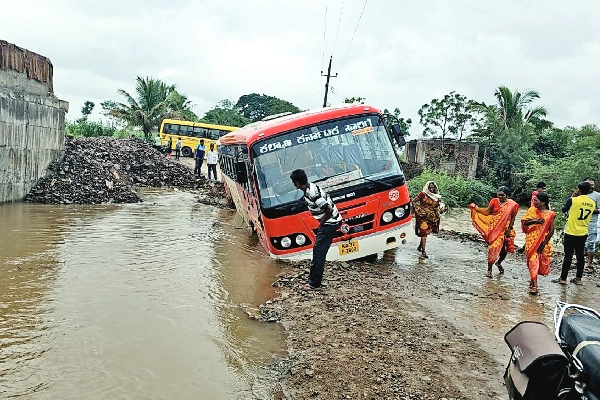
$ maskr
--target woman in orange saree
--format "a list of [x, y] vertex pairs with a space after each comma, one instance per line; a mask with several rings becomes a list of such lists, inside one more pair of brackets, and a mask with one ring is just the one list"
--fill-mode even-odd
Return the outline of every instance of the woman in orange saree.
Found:
[[508, 253], [514, 253], [514, 238], [516, 234], [513, 228], [514, 223], [518, 209], [518, 204], [513, 200], [508, 198], [510, 193], [509, 189], [505, 186], [501, 186], [497, 192], [497, 198], [493, 198], [490, 202], [487, 208], [477, 207], [474, 203], [470, 204], [472, 224], [475, 227], [489, 245], [488, 252], [488, 266], [486, 277], [492, 278], [492, 267], [495, 262], [500, 274], [504, 274], [504, 269], [502, 263]]
[[527, 212], [521, 220], [522, 230], [526, 234], [525, 253], [530, 276], [529, 293], [534, 295], [538, 293], [537, 281], [538, 275], [547, 276], [549, 273], [552, 250], [552, 245], [550, 240], [554, 232], [554, 225], [555, 213], [549, 209], [549, 199], [546, 193], [540, 192], [533, 198], [534, 206], [529, 208]]

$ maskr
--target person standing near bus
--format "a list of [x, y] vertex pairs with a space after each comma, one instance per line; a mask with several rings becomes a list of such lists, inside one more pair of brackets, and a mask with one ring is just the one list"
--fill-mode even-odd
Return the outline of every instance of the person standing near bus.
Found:
[[208, 178], [210, 181], [211, 174], [211, 170], [214, 176], [214, 180], [217, 180], [216, 165], [217, 167], [218, 159], [218, 154], [216, 150], [214, 148], [214, 143], [210, 143], [210, 147], [208, 152], [206, 154], [208, 173]]
[[166, 147], [167, 154], [167, 158], [171, 158], [172, 152], [172, 138], [170, 137], [167, 143], [167, 149]]
[[177, 142], [176, 143], [175, 150], [176, 160], [179, 160], [181, 152], [182, 144], [181, 138], [178, 138]]
[[206, 150], [203, 139], [201, 139], [199, 144], [196, 146], [195, 151], [195, 166], [194, 173], [198, 175], [196, 176], [201, 176], [201, 169]]
[[162, 152], [163, 147], [162, 146], [161, 138], [159, 133], [158, 132], [155, 138], [155, 144], [154, 146], [157, 151]]
[[328, 193], [314, 183], [309, 182], [305, 171], [301, 169], [296, 169], [291, 173], [290, 177], [295, 187], [303, 192], [303, 196], [313, 217], [319, 222], [319, 226], [313, 248], [313, 254], [308, 281], [304, 285], [300, 286], [300, 290], [320, 290], [321, 288], [326, 256], [337, 230], [341, 224], [342, 218], [337, 208]]

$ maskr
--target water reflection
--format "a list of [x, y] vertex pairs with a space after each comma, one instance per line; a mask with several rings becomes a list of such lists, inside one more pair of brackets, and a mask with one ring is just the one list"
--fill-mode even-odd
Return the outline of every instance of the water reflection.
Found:
[[[284, 346], [281, 332], [273, 326], [251, 322], [238, 311], [238, 303], [250, 301], [263, 302], [273, 293], [270, 285], [277, 270], [262, 254], [256, 254], [245, 233], [230, 228], [234, 215], [221, 215], [215, 208], [199, 205], [191, 193], [147, 191], [144, 203], [118, 206], [68, 207], [9, 204], [0, 206], [0, 259], [3, 267], [0, 273], [0, 397], [23, 396], [34, 399], [79, 398], [142, 398], [165, 399], [181, 398], [238, 399], [255, 398], [263, 390], [260, 367]], [[223, 225], [215, 223], [219, 217], [226, 221]]]

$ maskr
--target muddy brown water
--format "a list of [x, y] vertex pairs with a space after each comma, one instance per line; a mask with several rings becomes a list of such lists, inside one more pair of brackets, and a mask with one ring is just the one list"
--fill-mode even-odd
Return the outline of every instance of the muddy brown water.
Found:
[[[276, 295], [271, 285], [281, 268], [267, 257], [234, 213], [199, 204], [192, 192], [150, 190], [141, 193], [145, 201], [139, 204], [92, 206], [49, 206], [19, 203], [0, 205], [0, 398], [55, 399], [59, 398], [164, 399], [268, 399], [268, 389], [274, 380], [267, 366], [285, 353], [285, 336], [279, 325], [250, 321], [239, 307], [240, 303], [260, 304]], [[388, 264], [402, 277], [404, 298], [427, 306], [431, 318], [446, 318], [493, 355], [501, 367], [509, 356], [502, 337], [516, 322], [526, 319], [551, 323], [555, 300], [572, 301], [598, 308], [600, 299], [596, 276], [584, 277], [586, 285], [564, 287], [550, 283], [550, 277], [540, 279], [540, 297], [527, 295], [528, 271], [521, 260], [511, 256], [505, 261], [506, 274], [489, 279], [484, 277], [486, 249], [470, 241], [447, 240], [432, 236], [428, 242], [428, 259], [421, 261], [413, 247], [387, 252], [379, 262]], [[474, 233], [466, 210], [453, 210], [442, 218], [442, 229]]]
[[230, 399], [266, 398], [271, 377], [265, 371], [265, 366], [283, 353], [285, 342], [282, 330], [277, 324], [265, 324], [250, 320], [239, 308], [241, 302], [260, 304], [275, 295], [271, 285], [280, 269], [262, 253], [234, 213], [199, 204], [192, 193], [147, 191], [142, 204], [62, 207], [21, 203], [0, 205], [0, 398], [55, 399], [77, 398]]

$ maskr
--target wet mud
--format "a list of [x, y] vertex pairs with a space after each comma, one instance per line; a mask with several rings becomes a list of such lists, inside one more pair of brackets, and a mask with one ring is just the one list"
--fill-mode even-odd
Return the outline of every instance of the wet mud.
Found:
[[487, 247], [477, 234], [443, 231], [428, 240], [429, 259], [422, 259], [412, 247], [389, 251], [375, 263], [358, 262], [327, 264], [324, 291], [304, 292], [298, 289], [299, 283], [308, 276], [308, 263], [283, 266], [282, 274], [274, 284], [282, 295], [259, 308], [265, 320], [277, 320], [286, 328], [289, 356], [272, 366], [280, 375], [279, 386], [273, 390], [275, 399], [506, 399], [506, 391], [503, 384], [503, 372], [510, 355], [502, 336], [520, 320], [536, 320], [551, 326], [553, 308], [555, 300], [570, 301], [598, 307], [596, 284], [599, 280], [597, 272], [584, 274], [585, 286], [563, 286], [549, 283], [554, 274], [559, 273], [563, 255], [555, 254], [550, 276], [540, 278], [540, 296], [530, 296], [527, 291], [529, 277], [523, 253], [518, 251], [508, 256], [504, 264], [506, 272], [502, 275], [495, 271], [492, 279], [485, 277]]

